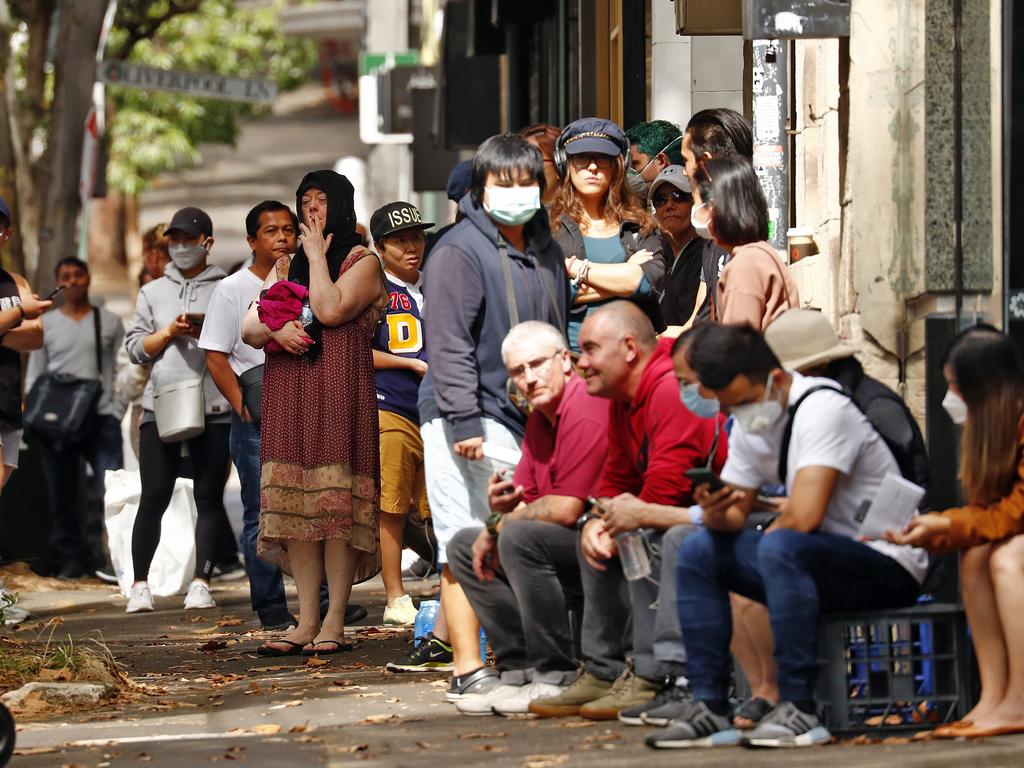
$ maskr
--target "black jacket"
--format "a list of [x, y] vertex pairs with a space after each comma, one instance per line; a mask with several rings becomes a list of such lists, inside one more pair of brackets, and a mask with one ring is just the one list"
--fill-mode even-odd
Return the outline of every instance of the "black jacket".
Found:
[[[698, 237], [690, 240], [683, 248], [678, 258], [675, 258], [669, 239], [665, 236], [663, 242], [668, 266], [660, 295], [660, 306], [663, 319], [667, 325], [681, 326], [687, 322], [693, 314], [701, 286], [705, 284], [703, 258], [705, 241]], [[711, 292], [715, 290], [715, 286], [711, 286], [705, 293], [697, 313], [698, 318], [710, 311], [706, 308], [711, 300]]]
[[[458, 206], [467, 217], [451, 228], [435, 246], [423, 271], [424, 327], [430, 364], [419, 391], [419, 409], [421, 424], [441, 415], [449, 424], [454, 442], [483, 435], [482, 417], [493, 418], [521, 437], [526, 417], [508, 400], [506, 389], [507, 371], [500, 354], [501, 345], [510, 328], [510, 316], [497, 228], [487, 214], [466, 195]], [[542, 208], [524, 228], [527, 245], [525, 255], [508, 244], [506, 250], [519, 321], [540, 320], [565, 330], [570, 292], [561, 252], [550, 234], [546, 213]]]
[[711, 240], [702, 239], [703, 245], [702, 257], [703, 271], [703, 278], [707, 286], [709, 299], [698, 314], [698, 320], [708, 320], [719, 317], [717, 291], [718, 281], [728, 256], [727, 252]]
[[[660, 233], [656, 230], [645, 236], [641, 234], [639, 225], [631, 221], [623, 221], [620, 227], [619, 239], [627, 260], [638, 250], [649, 250], [654, 257], [640, 267], [652, 289], [652, 294], [631, 298], [647, 315], [658, 333], [662, 332], [666, 326], [658, 305], [658, 296], [661, 289], [665, 273], [665, 259]], [[561, 250], [564, 257], [575, 256], [579, 259], [586, 258], [583, 236], [577, 223], [564, 214], [560, 219], [561, 225], [553, 235]], [[576, 306], [570, 313], [570, 320], [583, 321], [588, 308], [597, 304]]]

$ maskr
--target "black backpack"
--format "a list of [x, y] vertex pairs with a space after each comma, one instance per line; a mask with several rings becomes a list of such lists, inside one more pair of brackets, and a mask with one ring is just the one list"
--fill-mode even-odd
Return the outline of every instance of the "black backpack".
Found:
[[787, 409], [788, 419], [782, 439], [778, 468], [780, 481], [784, 484], [788, 468], [788, 455], [792, 434], [792, 426], [795, 415], [800, 406], [810, 395], [822, 390], [831, 390], [847, 397], [862, 413], [891, 451], [899, 467], [901, 475], [906, 479], [926, 489], [926, 495], [921, 506], [922, 512], [929, 508], [927, 495], [928, 475], [927, 460], [923, 444], [919, 445], [916, 439], [905, 442], [898, 441], [890, 437], [885, 426], [881, 426], [872, 419], [870, 414], [848, 389], [839, 384], [835, 386], [827, 385], [817, 385], [810, 388]]

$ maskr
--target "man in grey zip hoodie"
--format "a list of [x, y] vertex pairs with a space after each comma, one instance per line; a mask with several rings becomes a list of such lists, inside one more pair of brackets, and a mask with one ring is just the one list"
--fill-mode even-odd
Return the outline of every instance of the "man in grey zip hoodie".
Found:
[[[226, 275], [223, 270], [206, 262], [213, 241], [210, 217], [199, 208], [184, 208], [175, 214], [166, 230], [172, 263], [166, 267], [164, 276], [143, 286], [138, 295], [135, 315], [124, 344], [132, 363], [151, 365], [151, 374], [144, 393], [139, 456], [142, 491], [132, 539], [133, 580], [127, 611], [153, 611], [153, 599], [147, 583], [150, 565], [159, 542], [161, 518], [171, 498], [183, 455], [191, 457], [197, 511], [195, 576], [185, 601], [185, 609], [214, 608], [209, 583], [220, 539], [230, 533], [222, 498], [230, 463], [229, 442], [231, 408], [206, 369], [204, 352], [197, 343], [209, 300], [217, 283]], [[164, 385], [202, 378], [205, 401], [205, 431], [182, 442], [163, 442], [159, 436], [154, 409], [154, 393]]]

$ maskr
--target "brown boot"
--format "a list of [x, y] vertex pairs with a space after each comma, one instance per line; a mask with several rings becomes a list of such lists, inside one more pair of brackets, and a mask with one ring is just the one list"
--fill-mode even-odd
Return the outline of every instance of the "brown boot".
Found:
[[613, 683], [597, 678], [587, 671], [583, 671], [578, 679], [564, 691], [556, 696], [532, 700], [529, 705], [529, 713], [543, 717], [563, 717], [577, 715], [584, 704], [602, 698], [612, 689]]
[[594, 720], [616, 720], [620, 710], [646, 702], [651, 701], [660, 690], [662, 685], [636, 676], [628, 667], [625, 672], [614, 682], [607, 694], [580, 707], [578, 713], [582, 717]]

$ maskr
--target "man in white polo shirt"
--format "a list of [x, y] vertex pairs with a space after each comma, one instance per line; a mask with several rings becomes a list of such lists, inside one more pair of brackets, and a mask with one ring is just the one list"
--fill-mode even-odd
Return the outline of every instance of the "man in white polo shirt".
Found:
[[[797, 747], [829, 742], [831, 735], [816, 717], [813, 689], [817, 668], [817, 624], [821, 612], [876, 610], [910, 605], [917, 597], [929, 562], [923, 550], [858, 539], [861, 516], [888, 474], [899, 475], [899, 467], [890, 449], [852, 400], [830, 380], [786, 372], [759, 332], [748, 326], [709, 325], [700, 327], [690, 344], [688, 359], [706, 395], [714, 395], [735, 421], [730, 437], [729, 457], [721, 474], [725, 487], [713, 492], [706, 483], [694, 495], [703, 509], [704, 530], [687, 538], [680, 548], [677, 567], [680, 622], [688, 653], [687, 673], [695, 700], [685, 713], [646, 742], [656, 748], [718, 746]], [[730, 591], [768, 606], [778, 669], [779, 704], [741, 738], [732, 726], [727, 700], [731, 633]], [[788, 490], [780, 517], [763, 533], [744, 527], [761, 485], [781, 479]]]

